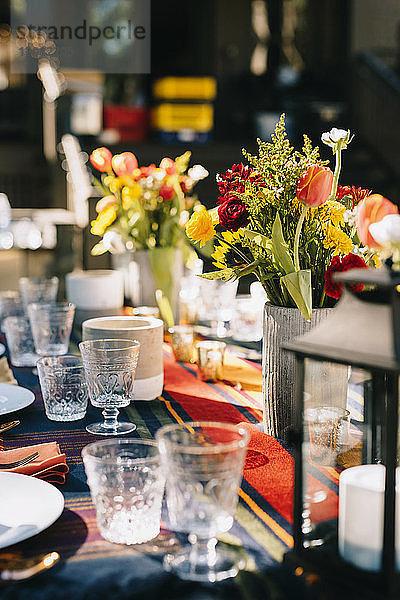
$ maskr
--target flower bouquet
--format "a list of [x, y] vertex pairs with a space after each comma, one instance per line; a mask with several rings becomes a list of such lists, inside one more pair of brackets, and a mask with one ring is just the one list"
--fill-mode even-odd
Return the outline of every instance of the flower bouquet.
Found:
[[214, 264], [218, 270], [202, 276], [207, 278], [229, 280], [253, 273], [263, 285], [271, 304], [286, 307], [297, 307], [306, 320], [310, 320], [313, 307], [331, 307], [342, 292], [331, 276], [334, 271], [377, 265], [379, 260], [374, 250], [367, 247], [357, 233], [357, 207], [367, 201], [371, 191], [351, 186], [340, 186], [341, 156], [352, 140], [350, 132], [335, 128], [322, 135], [322, 141], [330, 147], [336, 159], [334, 172], [321, 160], [318, 147], [313, 147], [309, 138], [305, 135], [302, 151], [295, 151], [287, 138], [283, 114], [269, 143], [258, 139], [258, 155], [254, 156], [242, 150], [250, 165], [237, 164], [216, 179], [220, 194], [216, 208], [209, 211], [204, 210], [195, 211], [186, 226], [187, 235], [193, 241], [202, 244], [214, 237]]
[[[215, 271], [202, 276], [211, 279], [229, 280], [253, 273], [262, 284], [268, 296], [264, 311], [264, 340], [263, 361], [264, 431], [283, 440], [294, 421], [295, 407], [295, 358], [281, 346], [305, 333], [328, 315], [330, 309], [342, 293], [344, 287], [333, 279], [333, 272], [379, 265], [379, 239], [393, 242], [395, 237], [393, 215], [398, 210], [390, 201], [365, 189], [339, 185], [342, 153], [352, 141], [351, 132], [335, 128], [322, 135], [322, 141], [330, 147], [335, 157], [334, 173], [320, 157], [318, 150], [305, 135], [302, 151], [296, 151], [287, 139], [283, 114], [269, 143], [258, 139], [258, 155], [254, 156], [243, 150], [249, 165], [237, 164], [216, 179], [220, 193], [216, 207], [208, 211], [203, 209], [194, 212], [186, 226], [187, 236], [201, 245], [213, 238]], [[340, 366], [317, 363], [306, 386], [307, 396], [319, 404], [346, 408], [348, 372]], [[382, 224], [375, 233], [373, 224], [382, 220]], [[397, 237], [400, 257], [400, 222]]]
[[185, 234], [184, 227], [198, 201], [192, 190], [197, 182], [207, 176], [208, 172], [199, 164], [188, 169], [191, 152], [186, 152], [174, 160], [164, 157], [157, 168], [155, 164], [139, 167], [134, 153], [125, 152], [113, 156], [108, 148], [102, 147], [91, 152], [90, 161], [94, 168], [101, 173], [101, 178], [94, 181], [104, 197], [96, 204], [97, 218], [91, 222], [91, 232], [103, 239], [92, 248], [92, 255], [99, 255], [108, 251], [117, 255], [127, 251], [144, 250], [148, 251], [150, 264], [156, 285], [172, 305], [172, 283], [176, 249], [181, 250], [185, 262], [189, 263], [196, 255]]

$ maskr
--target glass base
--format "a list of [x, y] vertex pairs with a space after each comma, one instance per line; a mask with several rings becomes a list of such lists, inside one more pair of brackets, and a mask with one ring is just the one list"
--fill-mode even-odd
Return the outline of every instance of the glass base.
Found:
[[116, 427], [112, 428], [104, 425], [104, 422], [100, 422], [98, 423], [94, 423], [87, 426], [86, 429], [89, 433], [97, 435], [112, 436], [122, 435], [130, 433], [136, 429], [136, 425], [132, 423], [124, 422], [117, 422]]
[[[225, 548], [216, 548], [211, 566], [206, 559], [195, 562], [191, 559], [193, 550], [189, 545], [173, 554], [166, 554], [163, 563], [166, 571], [175, 573], [180, 578], [186, 580], [212, 583], [235, 577], [239, 571], [245, 567], [245, 561], [239, 553]], [[199, 559], [203, 557], [198, 556]]]

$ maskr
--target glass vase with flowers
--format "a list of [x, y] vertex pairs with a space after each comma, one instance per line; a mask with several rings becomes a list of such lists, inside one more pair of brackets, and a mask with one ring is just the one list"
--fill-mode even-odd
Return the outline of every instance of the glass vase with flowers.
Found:
[[139, 261], [143, 269], [146, 264], [150, 270], [149, 274], [142, 273], [143, 282], [152, 281], [151, 304], [155, 303], [155, 290], [161, 290], [157, 296], [164, 318], [172, 325], [176, 288], [174, 276], [177, 270], [177, 253], [188, 264], [197, 257], [185, 234], [184, 227], [188, 219], [199, 203], [193, 192], [196, 183], [209, 174], [200, 164], [189, 168], [191, 153], [186, 152], [174, 160], [164, 157], [157, 168], [155, 164], [139, 167], [136, 156], [130, 152], [113, 155], [109, 149], [102, 147], [94, 150], [90, 156], [90, 160], [94, 168], [101, 173], [100, 178], [95, 178], [95, 184], [104, 196], [96, 205], [97, 217], [91, 223], [91, 233], [102, 238], [92, 249], [92, 255], [99, 255], [108, 251], [113, 254], [121, 254], [127, 252], [141, 253]]

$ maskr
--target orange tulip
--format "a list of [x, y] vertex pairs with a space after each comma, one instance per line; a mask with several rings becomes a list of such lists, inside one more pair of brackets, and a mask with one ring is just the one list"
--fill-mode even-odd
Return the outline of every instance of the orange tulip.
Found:
[[129, 152], [123, 152], [122, 154], [116, 155], [112, 158], [112, 166], [115, 173], [119, 176], [132, 175], [138, 167], [138, 163], [136, 157], [133, 153]]
[[318, 207], [328, 200], [332, 190], [333, 178], [333, 172], [327, 167], [316, 165], [311, 165], [301, 176], [297, 185], [297, 197], [304, 205], [311, 207]]
[[374, 223], [380, 222], [386, 215], [393, 214], [398, 214], [398, 209], [391, 201], [379, 194], [372, 194], [364, 199], [357, 207], [356, 221], [358, 237], [363, 244], [369, 247], [376, 248], [382, 247], [373, 237], [369, 231], [369, 226]]
[[103, 172], [111, 171], [112, 161], [112, 154], [110, 150], [105, 147], [101, 147], [96, 149], [91, 153], [90, 158], [91, 163], [98, 171]]

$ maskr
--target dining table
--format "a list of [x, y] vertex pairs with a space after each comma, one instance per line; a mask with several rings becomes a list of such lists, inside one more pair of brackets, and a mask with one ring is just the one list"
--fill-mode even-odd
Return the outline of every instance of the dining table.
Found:
[[[236, 577], [222, 582], [202, 584], [178, 579], [175, 575], [164, 570], [162, 561], [165, 553], [187, 542], [187, 536], [173, 531], [170, 527], [167, 508], [163, 508], [160, 535], [149, 542], [130, 546], [112, 543], [102, 538], [97, 527], [95, 509], [88, 486], [81, 454], [83, 447], [100, 438], [86, 432], [86, 425], [99, 417], [99, 410], [89, 405], [85, 418], [78, 421], [60, 422], [49, 420], [45, 414], [38, 377], [33, 368], [12, 368], [17, 384], [33, 391], [36, 398], [31, 405], [12, 415], [20, 420], [19, 426], [3, 434], [0, 440], [0, 451], [48, 442], [57, 442], [69, 468], [64, 484], [53, 484], [62, 492], [65, 503], [61, 516], [45, 530], [23, 541], [0, 550], [0, 560], [5, 557], [33, 557], [43, 553], [55, 551], [60, 554], [60, 562], [47, 571], [27, 580], [0, 584], [0, 599], [5, 600], [94, 600], [105, 598], [112, 600], [133, 599], [192, 599], [225, 598], [243, 600], [299, 598], [329, 598], [320, 594], [325, 584], [315, 574], [294, 569], [282, 559], [293, 545], [292, 528], [294, 461], [290, 448], [282, 442], [262, 432], [262, 365], [229, 354], [223, 380], [213, 383], [202, 381], [197, 377], [196, 364], [176, 362], [169, 344], [163, 343], [164, 388], [161, 396], [151, 401], [134, 401], [121, 413], [137, 425], [136, 430], [128, 436], [134, 439], [153, 439], [157, 430], [163, 425], [191, 421], [211, 421], [247, 424], [251, 434], [233, 525], [229, 532], [218, 535], [219, 543], [231, 546], [241, 555], [246, 566]], [[312, 474], [331, 496], [332, 510], [337, 510], [338, 478], [334, 473], [316, 471]], [[2, 416], [0, 424], [8, 419]]]

